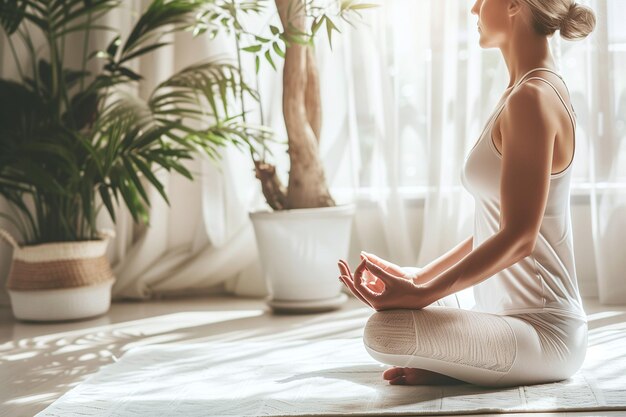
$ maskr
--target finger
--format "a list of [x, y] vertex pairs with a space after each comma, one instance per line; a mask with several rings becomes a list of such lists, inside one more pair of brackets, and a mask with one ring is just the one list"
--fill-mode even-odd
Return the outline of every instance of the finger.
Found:
[[[367, 284], [371, 284], [381, 286], [379, 285], [378, 280], [375, 275], [371, 274], [367, 269], [362, 273], [365, 277], [366, 281]], [[361, 260], [367, 260], [366, 256], [362, 253], [361, 255], [360, 253]]]
[[350, 270], [349, 266], [345, 260], [341, 259], [339, 261], [339, 266], [341, 273], [341, 275], [345, 275], [352, 279], [352, 273]]
[[[383, 282], [376, 277], [377, 276], [371, 274], [367, 269], [363, 271], [363, 278], [364, 276], [366, 286], [371, 289], [376, 293], [379, 294], [383, 292], [385, 287]], [[365, 255], [361, 254], [360, 256], [362, 260], [366, 260]]]
[[[369, 283], [374, 284], [378, 281], [377, 278], [366, 269], [363, 273], [363, 274], [366, 279], [366, 283], [371, 284]], [[362, 261], [368, 259], [364, 256], [366, 255], [361, 254], [360, 256]]]
[[363, 259], [359, 264], [355, 270], [353, 277], [352, 275], [353, 284], [354, 284], [356, 288], [358, 284], [360, 284], [367, 260]]
[[374, 264], [367, 260], [365, 266], [368, 270], [385, 284], [386, 288], [390, 288], [398, 284], [398, 277], [396, 277], [383, 270], [378, 266]]
[[345, 261], [341, 260], [339, 260], [338, 265], [340, 271], [340, 275], [344, 275], [350, 277], [351, 280], [352, 278], [352, 272], [351, 272], [349, 267]]
[[372, 302], [372, 297], [381, 295], [374, 292], [367, 287], [364, 282], [362, 275], [365, 269], [366, 260], [364, 260], [356, 267], [353, 279], [353, 283], [355, 288], [363, 297], [367, 299], [372, 307], [375, 305]]
[[345, 273], [345, 267], [341, 259], [339, 259], [337, 264], [341, 275]]
[[400, 267], [373, 254], [365, 252], [362, 252], [370, 261], [380, 266], [384, 270], [393, 274], [403, 276], [404, 272]]
[[359, 292], [355, 290], [351, 281], [352, 280], [349, 280], [347, 276], [343, 275], [339, 277], [342, 282], [347, 286], [353, 295], [359, 299], [369, 307], [373, 308], [373, 307]]
[[368, 300], [363, 297], [354, 287], [351, 280], [349, 280], [345, 275], [341, 275], [340, 279], [348, 288], [353, 295], [369, 307], [373, 308], [373, 307]]

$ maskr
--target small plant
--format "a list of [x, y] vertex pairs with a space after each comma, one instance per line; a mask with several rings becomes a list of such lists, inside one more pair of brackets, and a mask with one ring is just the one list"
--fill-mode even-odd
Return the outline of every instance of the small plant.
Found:
[[[283, 81], [283, 110], [288, 139], [288, 151], [290, 159], [289, 181], [286, 188], [281, 182], [274, 165], [266, 160], [265, 147], [260, 154], [251, 152], [255, 167], [256, 177], [260, 180], [266, 201], [273, 210], [335, 206], [335, 202], [330, 196], [318, 150], [321, 128], [321, 107], [319, 77], [313, 50], [315, 37], [321, 29], [326, 33], [331, 49], [333, 32], [340, 32], [338, 19], [351, 25], [355, 16], [361, 17], [360, 11], [378, 6], [353, 0], [274, 0], [283, 28], [269, 24], [265, 33], [252, 33], [246, 30], [240, 17], [244, 13], [259, 13], [268, 7], [269, 0], [233, 0], [216, 2], [202, 14], [199, 20], [203, 22], [195, 30], [201, 33], [208, 31], [212, 37], [223, 28], [235, 35], [239, 74], [240, 78], [244, 78], [241, 72], [241, 51], [255, 54], [256, 73], [264, 60], [276, 70], [275, 60], [284, 58]], [[245, 116], [244, 101], [240, 98], [241, 114]], [[265, 124], [261, 108], [261, 124]]]

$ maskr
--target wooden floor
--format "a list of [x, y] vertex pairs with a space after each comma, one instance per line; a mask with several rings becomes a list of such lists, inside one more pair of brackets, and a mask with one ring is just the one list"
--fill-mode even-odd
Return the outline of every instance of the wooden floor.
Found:
[[[89, 320], [57, 324], [37, 324], [14, 321], [10, 309], [0, 307], [0, 416], [12, 417], [33, 416], [102, 366], [120, 357], [133, 346], [160, 343], [249, 340], [313, 340], [362, 337], [364, 325], [373, 311], [351, 296], [340, 309], [327, 313], [296, 315], [274, 315], [262, 299], [252, 299], [214, 296], [201, 298], [167, 299], [157, 301], [114, 303], [106, 315]], [[603, 306], [593, 299], [584, 299], [584, 305], [589, 317], [589, 330], [616, 323], [626, 322], [626, 306]], [[587, 412], [583, 413], [529, 413], [524, 416], [540, 417], [545, 416], [626, 416], [626, 412]], [[381, 374], [381, 384], [387, 384]], [[507, 416], [518, 416], [523, 414], [507, 414]]]

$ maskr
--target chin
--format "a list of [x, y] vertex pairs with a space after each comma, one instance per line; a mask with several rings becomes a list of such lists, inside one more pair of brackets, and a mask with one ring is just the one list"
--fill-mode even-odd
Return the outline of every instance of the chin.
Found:
[[492, 43], [491, 44], [488, 40], [481, 36], [479, 40], [479, 46], [483, 49], [489, 49], [494, 48], [497, 46]]

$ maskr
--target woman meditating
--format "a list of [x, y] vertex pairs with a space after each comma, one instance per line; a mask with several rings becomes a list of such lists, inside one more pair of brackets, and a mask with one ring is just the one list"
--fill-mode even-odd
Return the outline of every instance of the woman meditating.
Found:
[[[362, 260], [353, 274], [344, 260], [339, 261], [340, 278], [357, 298], [376, 310], [364, 329], [364, 346], [375, 360], [396, 366], [385, 371], [382, 376], [392, 384], [444, 384], [464, 382], [486, 386], [507, 386], [554, 382], [568, 378], [578, 370], [584, 361], [587, 345], [587, 322], [576, 280], [570, 208], [570, 186], [575, 147], [575, 115], [565, 83], [557, 72], [547, 39], [558, 30], [564, 39], [582, 39], [595, 28], [594, 11], [571, 0], [477, 0], [471, 11], [477, 15], [481, 48], [500, 48], [508, 69], [510, 82], [476, 143], [465, 159], [460, 181], [475, 200], [474, 234], [423, 268], [400, 267], [370, 254], [361, 253]], [[445, 305], [441, 299], [472, 286], [476, 304], [471, 310]]]

